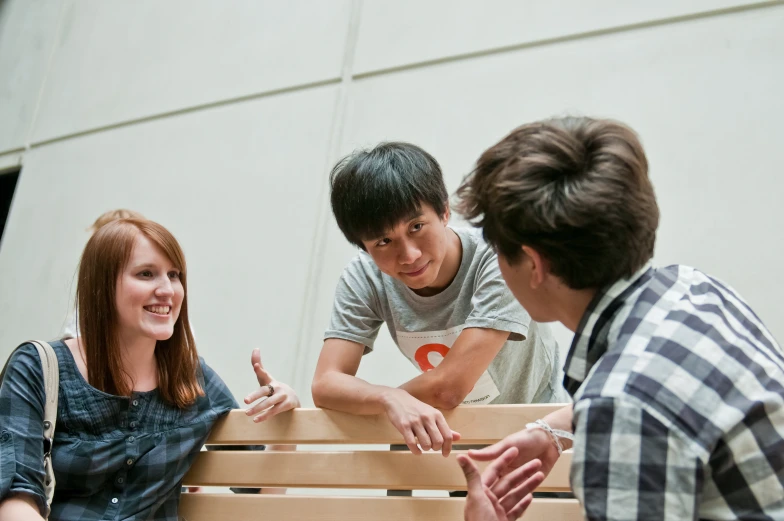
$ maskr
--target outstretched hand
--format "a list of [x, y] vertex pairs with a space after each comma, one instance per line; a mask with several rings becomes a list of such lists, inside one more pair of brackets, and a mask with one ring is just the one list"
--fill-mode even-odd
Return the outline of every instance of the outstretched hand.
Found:
[[257, 347], [252, 353], [251, 362], [260, 387], [245, 398], [244, 402], [251, 406], [245, 411], [248, 416], [256, 415], [252, 420], [257, 423], [268, 419], [280, 413], [300, 406], [300, 402], [296, 393], [289, 385], [275, 380], [269, 372], [265, 370], [261, 362], [260, 351]]
[[533, 460], [513, 470], [509, 470], [518, 456], [517, 448], [508, 448], [481, 473], [467, 455], [460, 455], [456, 458], [466, 478], [468, 491], [464, 513], [465, 521], [512, 521], [522, 515], [532, 501], [532, 493], [542, 482], [545, 476], [541, 470], [541, 461]]

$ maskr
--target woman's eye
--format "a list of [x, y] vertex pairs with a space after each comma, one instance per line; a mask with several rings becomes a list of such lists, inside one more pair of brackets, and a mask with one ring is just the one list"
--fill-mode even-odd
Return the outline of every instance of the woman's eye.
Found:
[[149, 270], [145, 270], [141, 272], [140, 271], [139, 276], [144, 277], [152, 277], [153, 273]]
[[173, 271], [169, 273], [170, 280], [171, 279], [175, 280], [180, 278], [180, 273], [175, 271]]

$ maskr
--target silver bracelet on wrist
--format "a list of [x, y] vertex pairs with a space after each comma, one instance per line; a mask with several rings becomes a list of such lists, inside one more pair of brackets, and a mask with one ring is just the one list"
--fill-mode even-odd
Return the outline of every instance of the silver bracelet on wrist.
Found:
[[563, 452], [564, 450], [559, 438], [563, 438], [573, 440], [573, 434], [567, 431], [552, 428], [547, 422], [541, 419], [537, 419], [535, 422], [526, 424], [526, 429], [539, 428], [548, 433], [552, 439], [558, 451], [559, 457]]

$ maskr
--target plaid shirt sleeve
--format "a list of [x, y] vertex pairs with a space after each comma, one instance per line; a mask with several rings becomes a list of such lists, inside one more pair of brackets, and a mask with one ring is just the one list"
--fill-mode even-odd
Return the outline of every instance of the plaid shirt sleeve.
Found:
[[0, 474], [0, 501], [15, 493], [29, 494], [36, 502], [43, 516], [48, 512], [44, 487], [45, 473], [43, 461], [44, 452], [43, 439], [43, 423], [45, 395], [43, 376], [40, 359], [36, 349], [31, 343], [18, 348], [10, 358], [0, 391]]
[[670, 519], [687, 520], [698, 519], [697, 500], [703, 485], [703, 464], [689, 440], [659, 419], [642, 405], [627, 399], [597, 397], [579, 401], [574, 407], [575, 449], [571, 471], [571, 482], [575, 494], [583, 506], [586, 519], [607, 521], [638, 520], [652, 521]]

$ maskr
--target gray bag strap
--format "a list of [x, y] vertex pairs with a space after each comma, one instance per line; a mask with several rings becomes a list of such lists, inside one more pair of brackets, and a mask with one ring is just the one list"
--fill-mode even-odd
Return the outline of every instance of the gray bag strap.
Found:
[[55, 479], [51, 457], [56, 423], [59, 388], [59, 368], [56, 354], [49, 343], [41, 341], [29, 341], [37, 348], [42, 365], [45, 387], [46, 399], [44, 413], [44, 462], [46, 475], [45, 486], [48, 507], [51, 507], [55, 488]]
[[[55, 351], [49, 343], [42, 341], [29, 341], [19, 345], [16, 349], [28, 343], [33, 344], [37, 349], [41, 362], [45, 388], [44, 420], [43, 425], [44, 445], [45, 489], [47, 500], [47, 505], [51, 508], [55, 487], [55, 479], [52, 464], [51, 455], [56, 422], [59, 390], [59, 367]], [[13, 352], [0, 373], [0, 383], [2, 383]]]

